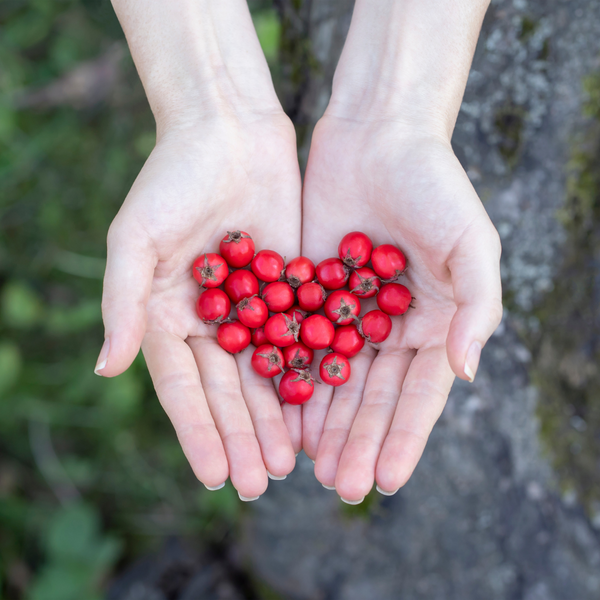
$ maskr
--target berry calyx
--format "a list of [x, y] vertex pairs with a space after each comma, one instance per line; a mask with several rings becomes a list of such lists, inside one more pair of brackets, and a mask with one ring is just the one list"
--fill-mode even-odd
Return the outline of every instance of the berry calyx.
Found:
[[303, 343], [301, 342], [297, 342], [282, 349], [285, 367], [299, 369], [304, 369], [311, 365], [314, 358], [314, 351]]
[[335, 290], [344, 287], [349, 276], [350, 270], [339, 258], [328, 258], [319, 263], [316, 268], [317, 279], [324, 288], [328, 290]]
[[382, 311], [389, 315], [401, 315], [405, 313], [411, 305], [413, 299], [409, 290], [403, 285], [395, 283], [388, 283], [381, 288], [377, 298], [377, 305]]
[[295, 318], [290, 318], [286, 313], [278, 313], [268, 319], [264, 327], [265, 334], [269, 342], [279, 347], [286, 347], [298, 341], [299, 332], [301, 331], [301, 327]]
[[335, 329], [331, 321], [322, 315], [317, 314], [309, 317], [303, 321], [300, 333], [301, 339], [309, 348], [316, 349], [322, 349], [326, 348], [332, 343], [335, 333]]
[[223, 349], [232, 354], [235, 354], [242, 351], [250, 344], [251, 338], [250, 330], [244, 325], [238, 321], [232, 321], [220, 324], [217, 333], [217, 340], [219, 344]]
[[325, 303], [327, 295], [322, 285], [317, 282], [311, 282], [301, 285], [297, 290], [298, 303], [301, 309], [310, 312], [314, 312], [320, 309]]
[[205, 324], [219, 324], [228, 318], [231, 308], [231, 303], [229, 297], [221, 290], [217, 288], [212, 288], [206, 290], [201, 294], [196, 303], [196, 309], [198, 316], [202, 319]]
[[213, 253], [205, 253], [196, 259], [193, 264], [193, 276], [200, 285], [206, 288], [217, 288], [227, 278], [229, 271], [226, 262], [219, 254]]
[[284, 259], [277, 252], [270, 250], [261, 250], [256, 254], [252, 260], [251, 265], [252, 272], [261, 280], [267, 282], [277, 282], [284, 267]]
[[358, 319], [361, 309], [360, 300], [351, 293], [344, 290], [334, 291], [327, 299], [324, 309], [327, 317], [333, 322], [339, 325], [347, 325]]
[[256, 348], [251, 359], [251, 365], [256, 372], [263, 377], [268, 378], [272, 378], [284, 371], [284, 358], [280, 349], [273, 345], [266, 344]]
[[367, 267], [363, 267], [355, 270], [350, 276], [349, 285], [351, 293], [364, 299], [375, 296], [378, 292], [381, 286], [381, 280], [374, 271]]
[[261, 296], [268, 308], [272, 312], [283, 312], [289, 309], [293, 306], [295, 299], [292, 287], [286, 282], [278, 282], [270, 283], [264, 287]]
[[348, 268], [358, 268], [367, 264], [371, 257], [371, 253], [373, 248], [373, 244], [370, 238], [365, 234], [361, 232], [352, 232], [345, 235], [342, 239], [338, 247], [338, 253], [340, 258]]
[[355, 324], [352, 324], [336, 328], [334, 339], [330, 346], [333, 351], [337, 353], [340, 353], [348, 358], [352, 357], [359, 353], [365, 345], [365, 338], [359, 333], [358, 328]]
[[342, 385], [348, 381], [351, 373], [351, 368], [348, 358], [339, 353], [330, 353], [325, 356], [321, 362], [319, 372], [320, 376], [324, 383], [326, 383], [335, 387]]
[[255, 248], [254, 242], [249, 234], [239, 230], [234, 231], [228, 231], [226, 236], [221, 241], [219, 247], [219, 251], [230, 267], [239, 268], [247, 266], [252, 260], [254, 256]]
[[307, 311], [302, 310], [297, 304], [288, 310], [284, 311], [290, 318], [295, 318], [300, 325], [302, 322], [308, 315]]
[[267, 306], [264, 301], [255, 295], [250, 297], [244, 298], [237, 304], [237, 314], [241, 323], [251, 328], [256, 328], [264, 325], [269, 315], [269, 312]]
[[311, 398], [314, 392], [314, 380], [307, 369], [292, 369], [286, 373], [282, 378], [279, 385], [279, 393], [283, 400], [290, 404], [297, 405], [303, 404]]
[[315, 265], [310, 259], [301, 256], [291, 260], [285, 268], [284, 275], [287, 281], [293, 288], [297, 288], [303, 284], [307, 283], [313, 280], [315, 276]]
[[254, 274], [246, 270], [235, 270], [226, 279], [224, 283], [224, 289], [227, 294], [233, 303], [237, 304], [244, 298], [245, 298], [257, 295], [259, 291], [259, 284], [257, 279]]
[[392, 327], [392, 323], [390, 317], [380, 310], [373, 310], [364, 315], [361, 320], [359, 326], [359, 331], [369, 343], [379, 343], [387, 339], [390, 334]]
[[251, 342], [254, 346], [258, 347], [269, 342], [264, 332], [264, 325], [253, 330], [251, 336]]
[[402, 275], [406, 268], [406, 259], [401, 250], [390, 244], [386, 244], [376, 247], [373, 251], [371, 257], [373, 268], [376, 274], [383, 279], [391, 281]]

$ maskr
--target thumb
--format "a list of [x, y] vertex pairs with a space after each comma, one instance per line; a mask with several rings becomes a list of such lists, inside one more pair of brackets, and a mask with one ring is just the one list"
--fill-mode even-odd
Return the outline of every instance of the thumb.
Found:
[[114, 221], [109, 231], [107, 242], [107, 263], [104, 280], [102, 303], [102, 312], [105, 329], [105, 340], [99, 355], [95, 369], [95, 373], [102, 376], [111, 377], [121, 374], [130, 366], [138, 354], [146, 328], [146, 306], [151, 288], [154, 271], [157, 261], [151, 240], [144, 231], [133, 231], [129, 225], [124, 226]]
[[501, 322], [502, 316], [502, 297], [500, 275], [500, 259], [501, 249], [499, 237], [489, 218], [485, 214], [483, 219], [476, 219], [465, 231], [453, 250], [447, 263], [451, 273], [453, 289], [457, 310], [451, 322], [447, 340], [447, 352], [450, 365], [455, 374], [461, 379], [473, 381], [478, 367], [482, 348]]

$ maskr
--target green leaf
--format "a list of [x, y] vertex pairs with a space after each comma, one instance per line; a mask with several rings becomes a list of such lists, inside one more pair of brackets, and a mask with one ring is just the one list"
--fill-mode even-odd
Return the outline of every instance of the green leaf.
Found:
[[272, 61], [276, 60], [278, 53], [280, 34], [280, 23], [277, 14], [274, 10], [265, 10], [259, 12], [253, 16], [254, 23], [259, 40], [264, 53], [268, 61]]
[[40, 300], [33, 290], [23, 282], [15, 281], [11, 281], [4, 286], [0, 300], [1, 304], [3, 320], [10, 327], [25, 329], [33, 326], [41, 319], [43, 312], [42, 304]]
[[143, 386], [140, 379], [136, 374], [132, 368], [117, 377], [103, 380], [104, 391], [102, 395], [102, 404], [111, 412], [112, 416], [123, 417], [132, 414], [141, 403], [143, 392]]
[[20, 351], [18, 346], [12, 342], [8, 341], [0, 342], [0, 395], [10, 389], [18, 379], [21, 369], [22, 363]]
[[47, 540], [47, 550], [51, 559], [57, 560], [82, 562], [93, 554], [95, 544], [99, 529], [99, 519], [97, 513], [87, 505], [79, 504], [61, 509], [54, 517], [49, 528]]

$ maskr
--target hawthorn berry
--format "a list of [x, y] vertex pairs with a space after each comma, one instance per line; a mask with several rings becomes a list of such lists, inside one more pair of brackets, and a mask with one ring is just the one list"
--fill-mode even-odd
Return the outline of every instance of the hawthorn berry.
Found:
[[348, 381], [351, 373], [351, 368], [348, 358], [339, 353], [328, 353], [322, 360], [320, 364], [319, 374], [323, 382], [336, 387], [342, 385]]
[[389, 244], [385, 244], [377, 247], [372, 251], [371, 259], [374, 271], [380, 277], [385, 280], [392, 280], [397, 278], [402, 275], [406, 267], [406, 259], [401, 250], [394, 246]]
[[285, 268], [285, 277], [290, 285], [294, 288], [297, 288], [301, 285], [309, 282], [313, 280], [315, 276], [315, 266], [313, 262], [306, 257], [301, 256], [291, 260]]
[[225, 260], [219, 254], [213, 253], [205, 253], [198, 257], [193, 264], [193, 276], [200, 285], [206, 288], [215, 288], [222, 284], [228, 275], [229, 270]]
[[314, 390], [314, 381], [308, 369], [299, 369], [301, 370], [292, 369], [286, 373], [282, 378], [279, 385], [279, 393], [283, 400], [290, 404], [297, 405], [303, 404], [312, 397]]
[[303, 343], [301, 342], [296, 342], [293, 344], [282, 349], [285, 366], [289, 368], [302, 369], [310, 366], [314, 358], [314, 351]]
[[261, 280], [267, 282], [274, 282], [279, 279], [284, 268], [284, 259], [277, 252], [270, 250], [261, 250], [256, 254], [252, 260], [251, 265], [252, 272]]
[[326, 298], [326, 293], [322, 285], [317, 282], [310, 282], [302, 285], [297, 289], [297, 293], [298, 303], [301, 309], [310, 312], [314, 312], [320, 309], [324, 305]]
[[290, 318], [296, 318], [297, 322], [300, 324], [308, 315], [307, 311], [302, 310], [297, 304], [288, 310], [284, 311]]
[[251, 338], [250, 329], [238, 321], [232, 321], [230, 322], [221, 323], [217, 331], [217, 340], [220, 346], [229, 353], [234, 354], [242, 351], [250, 344]]
[[333, 351], [341, 354], [349, 358], [353, 357], [361, 351], [365, 344], [365, 338], [359, 333], [357, 325], [352, 324], [336, 328], [334, 339], [330, 346]]
[[236, 305], [238, 318], [241, 323], [250, 328], [256, 328], [264, 325], [269, 315], [269, 311], [264, 301], [257, 296], [253, 296], [246, 298], [244, 298]]
[[361, 310], [361, 304], [358, 298], [346, 290], [338, 290], [331, 293], [327, 299], [324, 308], [326, 316], [333, 322], [339, 325], [347, 325], [357, 320]]
[[405, 313], [411, 304], [412, 298], [410, 291], [403, 285], [395, 283], [388, 283], [381, 288], [377, 298], [377, 305], [382, 311], [389, 315], [401, 315]]
[[338, 247], [338, 251], [339, 257], [345, 265], [351, 268], [356, 268], [361, 267], [367, 264], [371, 257], [371, 253], [373, 249], [373, 244], [370, 238], [362, 232], [352, 232], [345, 235], [342, 239]]
[[331, 321], [322, 315], [317, 314], [309, 317], [303, 321], [300, 332], [301, 339], [309, 348], [316, 349], [323, 349], [328, 347], [334, 339], [335, 329]]
[[237, 304], [244, 298], [246, 298], [257, 295], [259, 292], [259, 284], [257, 279], [254, 274], [246, 270], [236, 270], [231, 273], [224, 282], [224, 289], [231, 301]]
[[207, 324], [220, 324], [223, 320], [227, 319], [231, 309], [231, 303], [229, 297], [221, 290], [217, 288], [212, 288], [206, 290], [201, 294], [196, 303], [196, 311], [199, 317]]
[[359, 325], [359, 332], [364, 336], [366, 340], [372, 343], [379, 343], [387, 339], [390, 334], [392, 327], [392, 323], [390, 317], [380, 310], [374, 310], [365, 314], [362, 318]]
[[349, 270], [339, 258], [328, 258], [319, 263], [316, 267], [317, 278], [320, 284], [327, 290], [334, 290], [342, 288], [345, 285], [349, 275]]
[[264, 287], [261, 296], [268, 308], [272, 312], [283, 312], [289, 309], [293, 306], [295, 299], [292, 287], [286, 282], [278, 282], [270, 283]]
[[364, 299], [373, 297], [377, 294], [381, 286], [381, 280], [374, 271], [367, 267], [363, 267], [355, 270], [350, 276], [349, 282], [350, 292]]
[[247, 266], [253, 260], [255, 249], [255, 245], [251, 237], [248, 233], [238, 230], [232, 232], [228, 231], [226, 236], [221, 240], [219, 248], [220, 253], [226, 261], [228, 265], [234, 268], [239, 268]]
[[286, 313], [279, 313], [270, 317], [267, 321], [264, 327], [265, 334], [269, 342], [279, 347], [283, 347], [288, 346], [298, 341], [298, 335], [301, 329], [300, 325], [294, 318], [290, 318]]
[[251, 342], [254, 346], [258, 347], [269, 342], [264, 332], [264, 325], [253, 330], [251, 336]]
[[255, 349], [251, 359], [251, 365], [256, 373], [265, 378], [272, 378], [284, 371], [284, 357], [280, 349], [273, 345], [268, 344], [264, 344]]

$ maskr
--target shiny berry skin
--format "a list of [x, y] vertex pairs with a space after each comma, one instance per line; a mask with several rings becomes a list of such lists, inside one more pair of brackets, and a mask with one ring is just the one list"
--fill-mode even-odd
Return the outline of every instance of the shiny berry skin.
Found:
[[229, 270], [226, 262], [223, 257], [215, 253], [206, 253], [198, 257], [193, 264], [193, 276], [200, 285], [206, 288], [215, 288], [222, 284], [229, 274]]
[[298, 341], [298, 335], [301, 328], [295, 319], [291, 319], [286, 313], [279, 313], [270, 317], [267, 321], [264, 327], [265, 334], [269, 342], [279, 347], [286, 347]]
[[322, 359], [319, 370], [319, 374], [323, 382], [329, 385], [336, 387], [342, 385], [347, 382], [351, 374], [351, 368], [348, 358], [339, 353], [329, 353]]
[[253, 260], [255, 249], [255, 245], [251, 237], [248, 233], [237, 230], [235, 231], [228, 231], [226, 236], [221, 241], [219, 247], [219, 251], [230, 267], [239, 268], [247, 266]]
[[322, 349], [326, 348], [332, 343], [335, 333], [335, 329], [330, 320], [323, 316], [317, 314], [309, 317], [303, 321], [300, 332], [301, 339], [309, 348], [316, 349]]
[[199, 317], [207, 324], [219, 324], [228, 317], [231, 309], [231, 303], [229, 297], [221, 290], [216, 288], [206, 290], [201, 294], [196, 303], [196, 311]]
[[257, 295], [259, 291], [259, 284], [257, 278], [250, 272], [246, 270], [236, 270], [229, 275], [225, 281], [224, 286], [225, 291], [233, 303], [238, 304], [242, 299]]
[[395, 283], [388, 283], [381, 288], [377, 298], [377, 305], [382, 311], [389, 315], [402, 315], [407, 311], [411, 303], [412, 299], [410, 291], [403, 285]]
[[308, 315], [307, 311], [302, 310], [297, 304], [288, 310], [284, 311], [291, 319], [295, 317], [297, 322], [301, 324], [302, 322]]
[[392, 323], [390, 317], [380, 310], [374, 310], [365, 314], [362, 318], [359, 326], [359, 330], [368, 342], [379, 343], [388, 338], [392, 328]]
[[251, 336], [251, 342], [254, 346], [258, 347], [264, 344], [268, 344], [269, 342], [264, 332], [264, 325], [263, 327], [259, 327], [253, 330]]
[[262, 292], [261, 296], [268, 308], [272, 312], [283, 312], [291, 308], [295, 301], [294, 293], [292, 287], [286, 282], [274, 282], [265, 286]]
[[339, 258], [330, 258], [324, 260], [317, 265], [316, 270], [317, 279], [322, 286], [328, 290], [334, 290], [342, 288], [345, 285], [349, 275], [349, 270]]
[[357, 296], [364, 299], [373, 297], [377, 294], [381, 286], [381, 280], [374, 271], [366, 267], [358, 268], [350, 275], [349, 284], [350, 291]]
[[279, 385], [279, 393], [283, 400], [290, 404], [297, 405], [303, 404], [311, 398], [314, 392], [314, 381], [307, 368], [300, 370], [289, 370], [282, 378]]
[[394, 279], [401, 275], [404, 271], [406, 267], [406, 259], [402, 251], [390, 244], [385, 244], [375, 248], [372, 253], [371, 258], [373, 268], [376, 274], [383, 279], [387, 280]]
[[255, 349], [251, 359], [251, 364], [255, 372], [265, 378], [272, 378], [283, 372], [284, 366], [284, 358], [280, 349], [273, 345], [269, 344], [264, 344]]
[[350, 358], [358, 354], [365, 344], [365, 340], [359, 332], [357, 326], [353, 324], [336, 328], [334, 339], [331, 345], [331, 349], [335, 352]]
[[261, 280], [267, 282], [274, 282], [278, 280], [284, 267], [284, 259], [277, 252], [270, 250], [260, 250], [254, 257], [251, 264], [252, 272]]
[[309, 282], [313, 280], [315, 276], [315, 264], [309, 259], [303, 256], [292, 259], [285, 268], [285, 277], [290, 285], [294, 288], [297, 288], [301, 285]]
[[314, 358], [314, 351], [303, 343], [301, 342], [297, 342], [282, 349], [285, 366], [289, 368], [303, 369], [311, 365]]
[[324, 308], [326, 316], [333, 322], [339, 325], [347, 325], [356, 321], [361, 309], [361, 304], [358, 298], [346, 290], [339, 290], [331, 293], [327, 299]]
[[369, 262], [373, 248], [373, 244], [370, 238], [362, 232], [352, 232], [345, 235], [338, 246], [338, 250], [339, 258], [343, 261], [345, 265], [351, 268], [358, 268], [364, 266]]
[[244, 325], [238, 321], [233, 321], [220, 324], [217, 333], [217, 340], [220, 346], [228, 352], [234, 354], [242, 351], [250, 344], [251, 338], [250, 330]]
[[268, 309], [264, 301], [257, 296], [250, 296], [252, 297], [242, 299], [236, 306], [238, 319], [241, 323], [250, 328], [256, 328], [264, 325], [269, 315]]
[[298, 303], [301, 309], [310, 312], [314, 312], [320, 309], [325, 304], [326, 293], [321, 284], [317, 282], [311, 282], [301, 285], [297, 290]]

